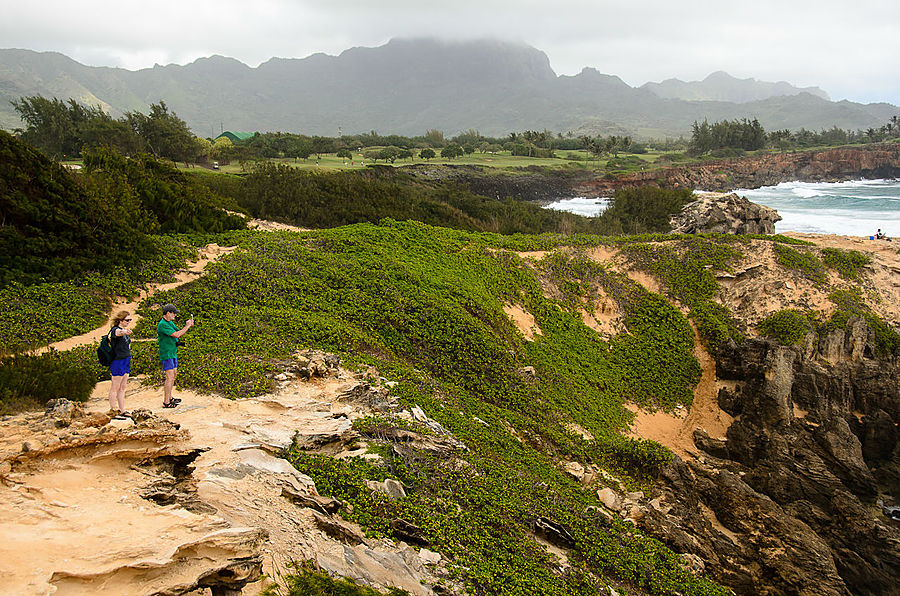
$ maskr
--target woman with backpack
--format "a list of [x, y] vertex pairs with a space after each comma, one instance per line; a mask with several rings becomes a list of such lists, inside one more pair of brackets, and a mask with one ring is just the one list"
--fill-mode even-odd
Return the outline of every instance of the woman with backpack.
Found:
[[112, 362], [110, 363], [111, 383], [109, 396], [110, 410], [119, 412], [113, 419], [122, 420], [130, 417], [130, 413], [125, 410], [125, 390], [131, 367], [130, 337], [132, 330], [128, 328], [132, 320], [131, 314], [126, 311], [121, 311], [113, 317], [113, 326], [110, 331], [110, 342], [113, 349]]

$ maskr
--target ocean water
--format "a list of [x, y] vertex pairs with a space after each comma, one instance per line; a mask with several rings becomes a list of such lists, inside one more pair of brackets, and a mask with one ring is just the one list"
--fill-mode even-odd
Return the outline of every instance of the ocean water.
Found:
[[776, 232], [794, 231], [799, 232], [862, 236], [867, 237], [875, 234], [879, 228], [891, 238], [900, 237], [900, 180], [856, 180], [836, 183], [815, 183], [791, 182], [749, 190], [740, 189], [735, 192], [751, 201], [776, 209], [783, 219], [776, 224]]
[[[857, 180], [837, 183], [818, 183], [788, 182], [756, 189], [740, 189], [733, 191], [755, 202], [776, 209], [783, 219], [776, 224], [776, 233], [791, 231], [868, 237], [874, 235], [879, 228], [891, 238], [900, 238], [900, 180]], [[550, 203], [546, 208], [567, 211], [586, 216], [598, 216], [607, 206], [607, 200], [576, 197]]]

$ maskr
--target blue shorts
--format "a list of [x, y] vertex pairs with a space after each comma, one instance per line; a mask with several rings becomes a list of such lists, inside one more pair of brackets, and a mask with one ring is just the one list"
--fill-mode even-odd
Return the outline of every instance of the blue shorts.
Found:
[[113, 360], [110, 365], [111, 376], [122, 376], [131, 372], [131, 358], [130, 356], [124, 359]]
[[171, 358], [161, 361], [162, 369], [164, 371], [172, 370], [177, 368], [178, 364], [177, 362], [177, 358]]

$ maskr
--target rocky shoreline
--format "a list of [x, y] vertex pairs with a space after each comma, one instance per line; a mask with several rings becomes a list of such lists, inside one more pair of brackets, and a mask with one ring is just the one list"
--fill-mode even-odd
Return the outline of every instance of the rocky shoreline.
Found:
[[561, 199], [576, 197], [610, 197], [617, 189], [649, 186], [727, 192], [740, 188], [754, 188], [792, 181], [815, 182], [835, 182], [857, 179], [900, 178], [900, 144], [871, 145], [763, 155], [742, 158], [718, 160], [653, 170], [614, 177], [600, 177], [585, 171], [550, 170], [538, 167], [528, 168], [516, 173], [493, 174], [478, 166], [425, 164], [405, 167], [404, 171], [424, 180], [435, 181], [451, 181], [467, 188], [473, 193], [499, 199], [509, 197], [545, 205]]
[[679, 167], [636, 173], [611, 179], [602, 178], [575, 183], [572, 188], [573, 195], [593, 197], [610, 196], [619, 188], [653, 186], [725, 192], [740, 188], [754, 188], [792, 181], [815, 182], [835, 182], [858, 179], [900, 178], [900, 144], [873, 145], [765, 155], [734, 159], [711, 161]]

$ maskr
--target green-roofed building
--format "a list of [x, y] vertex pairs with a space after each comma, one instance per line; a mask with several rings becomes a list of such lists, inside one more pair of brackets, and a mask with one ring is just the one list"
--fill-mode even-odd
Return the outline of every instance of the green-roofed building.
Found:
[[233, 143], [245, 140], [254, 136], [257, 133], [251, 132], [239, 132], [225, 131], [213, 140], [216, 140], [219, 138], [227, 138]]

